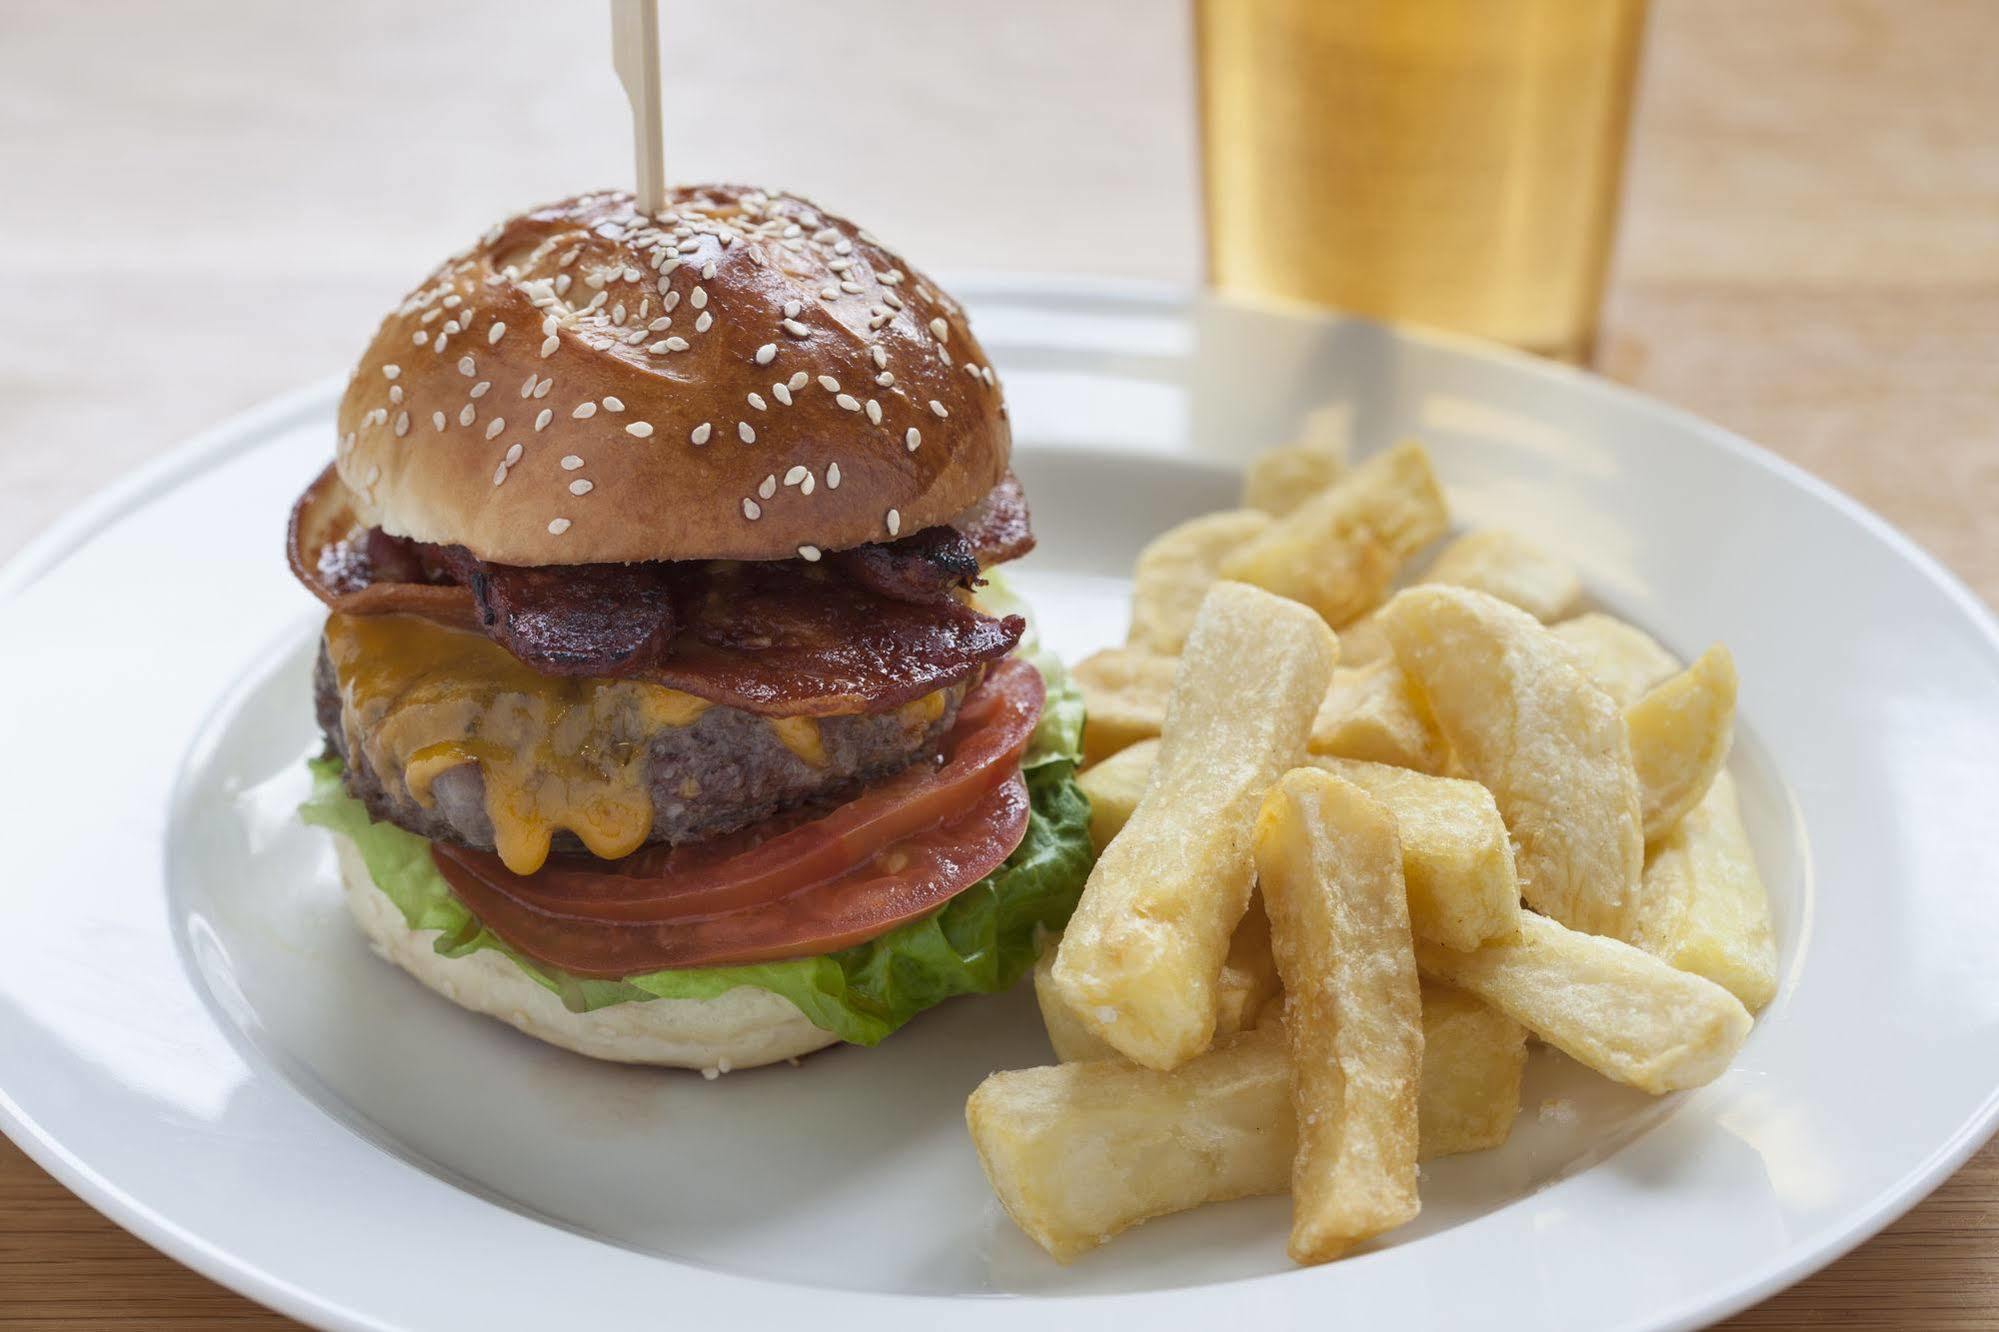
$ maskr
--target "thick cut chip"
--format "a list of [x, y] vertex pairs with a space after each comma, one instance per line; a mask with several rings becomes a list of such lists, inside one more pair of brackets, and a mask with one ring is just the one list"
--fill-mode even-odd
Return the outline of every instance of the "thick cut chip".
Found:
[[1731, 743], [1738, 680], [1732, 657], [1723, 645], [1708, 649], [1693, 665], [1652, 689], [1637, 703], [1628, 708], [1625, 715], [1641, 796], [1645, 837], [1649, 843], [1663, 836], [1699, 803], [1726, 762]]
[[[1520, 535], [1504, 529], [1484, 529], [1461, 536], [1446, 546], [1415, 583], [1465, 587], [1488, 593], [1522, 609], [1545, 623], [1567, 613], [1581, 596], [1581, 582], [1573, 566]], [[1339, 628], [1342, 664], [1356, 667], [1388, 656], [1393, 652], [1380, 626], [1377, 612], [1373, 612]]]
[[1299, 1138], [1292, 1179], [1293, 1219], [1289, 1253], [1299, 1263], [1329, 1262], [1360, 1241], [1404, 1223], [1417, 1215], [1418, 1089], [1423, 1053], [1421, 1003], [1395, 819], [1361, 788], [1319, 769], [1305, 768], [1287, 772], [1265, 798], [1255, 828], [1257, 878], [1271, 919], [1273, 948], [1285, 993], [1284, 1021], [1293, 1065], [1293, 1103]]
[[1572, 928], [1628, 939], [1634, 926], [1644, 847], [1638, 784], [1623, 716], [1609, 695], [1590, 681], [1552, 634], [1526, 613], [1484, 593], [1441, 586], [1406, 589], [1384, 609], [1383, 622], [1401, 664], [1466, 773], [1490, 789], [1516, 843], [1516, 868], [1526, 902]]
[[[1157, 1073], [1116, 1058], [994, 1073], [975, 1091], [967, 1106], [968, 1123], [986, 1175], [1008, 1214], [1035, 1241], [1064, 1263], [1143, 1220], [1226, 1199], [1283, 1193], [1289, 1188], [1297, 1138], [1291, 1098], [1291, 1062], [1282, 1023], [1273, 1022], [1217, 1041], [1213, 1050], [1169, 1073]], [[1527, 1048], [1521, 1025], [1449, 986], [1422, 985], [1424, 1045], [1418, 1109], [1421, 1160], [1495, 1147], [1505, 1142], [1517, 1112]]]
[[1619, 1081], [1656, 1095], [1706, 1084], [1725, 1070], [1751, 1027], [1750, 1013], [1732, 993], [1703, 977], [1671, 967], [1649, 953], [1615, 939], [1573, 931], [1532, 912], [1523, 913], [1519, 934], [1466, 953], [1419, 941], [1416, 954], [1423, 974], [1469, 991], [1581, 1063]]
[[1550, 631], [1570, 649], [1586, 673], [1622, 707], [1630, 707], [1654, 687], [1681, 669], [1681, 663], [1650, 635], [1630, 624], [1602, 612], [1589, 612], [1553, 624]]
[[1054, 976], [1058, 989], [1092, 1031], [1128, 1057], [1151, 1068], [1172, 1068], [1207, 1049], [1217, 1022], [1216, 982], [1252, 889], [1249, 839], [1263, 794], [1281, 773], [1303, 761], [1311, 720], [1327, 689], [1337, 649], [1331, 630], [1305, 607], [1243, 584], [1223, 581], [1211, 589], [1190, 635], [1168, 700], [1155, 770], [1135, 811], [1093, 868], [1057, 953]]
[[1716, 776], [1705, 797], [1648, 855], [1637, 941], [1639, 946], [1677, 968], [1700, 975], [1725, 987], [1754, 1012], [1763, 1008], [1777, 989], [1777, 956], [1767, 896], [1741, 817], [1732, 780], [1724, 771]]
[[1282, 517], [1299, 507], [1303, 502], [1337, 482], [1347, 469], [1347, 450], [1344, 442], [1307, 442], [1268, 449], [1252, 460], [1245, 472], [1242, 496], [1243, 507]]
[[1423, 448], [1414, 442], [1404, 442], [1367, 461], [1223, 559], [1221, 576], [1252, 583], [1315, 608], [1330, 624], [1343, 624], [1384, 599], [1403, 561], [1445, 531], [1449, 514]]
[[[1228, 955], [1216, 984], [1217, 998], [1216, 1039], [1221, 1039], [1252, 1028], [1276, 1007], [1272, 1002], [1279, 995], [1279, 984], [1272, 952], [1269, 921], [1259, 899], [1253, 898], [1231, 939]], [[1034, 971], [1035, 994], [1051, 1045], [1059, 1063], [1119, 1057], [1115, 1050], [1093, 1034], [1061, 996], [1053, 980], [1054, 946], [1045, 949]]]
[[1170, 656], [1179, 654], [1204, 596], [1218, 578], [1218, 570], [1225, 557], [1272, 526], [1272, 515], [1254, 507], [1206, 514], [1179, 524], [1156, 537], [1141, 551], [1135, 566], [1128, 647]]
[[1155, 761], [1159, 745], [1155, 737], [1132, 744], [1082, 772], [1075, 780], [1091, 803], [1090, 836], [1094, 847], [1099, 855], [1131, 816], [1143, 795]]
[[1123, 647], [1102, 650], [1077, 663], [1071, 675], [1085, 699], [1084, 764], [1087, 769], [1137, 741], [1159, 735], [1179, 659]]
[[1424, 1159], [1497, 1147], [1506, 1141], [1519, 1109], [1520, 1089], [1527, 1058], [1526, 1030], [1520, 1024], [1462, 990], [1427, 980], [1422, 983], [1423, 1055], [1418, 1104], [1420, 1157]]
[[1394, 819], [1400, 844], [1411, 926], [1417, 935], [1453, 948], [1468, 949], [1516, 930], [1520, 913], [1519, 890], [1508, 832], [1489, 790], [1473, 781], [1429, 775], [1389, 765], [1314, 755], [1313, 764], [1361, 788], [1380, 803]]
[[1352, 670], [1339, 668], [1315, 718], [1309, 742], [1310, 752], [1386, 764], [1433, 774], [1443, 772], [1449, 757], [1448, 748], [1402, 670], [1390, 659]]

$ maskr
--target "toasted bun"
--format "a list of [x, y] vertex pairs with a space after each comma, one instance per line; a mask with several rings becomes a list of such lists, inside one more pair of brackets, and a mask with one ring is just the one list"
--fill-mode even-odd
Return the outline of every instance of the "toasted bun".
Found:
[[412, 931], [392, 901], [375, 885], [356, 846], [346, 836], [333, 835], [349, 909], [376, 952], [441, 995], [466, 1008], [498, 1018], [543, 1041], [598, 1059], [724, 1072], [787, 1059], [832, 1045], [837, 1038], [814, 1025], [786, 999], [756, 987], [738, 987], [710, 1000], [661, 999], [620, 1004], [583, 1014], [571, 1012], [553, 995], [498, 952], [482, 951], [457, 958], [441, 957], [432, 947], [437, 931]]
[[626, 193], [586, 194], [507, 221], [437, 270], [383, 322], [341, 399], [336, 463], [364, 522], [419, 541], [464, 545], [486, 561], [533, 565], [711, 558], [774, 559], [860, 545], [943, 522], [977, 502], [1007, 471], [1011, 438], [1000, 388], [959, 306], [865, 231], [796, 197], [719, 184], [676, 188], [658, 218], [643, 219]]

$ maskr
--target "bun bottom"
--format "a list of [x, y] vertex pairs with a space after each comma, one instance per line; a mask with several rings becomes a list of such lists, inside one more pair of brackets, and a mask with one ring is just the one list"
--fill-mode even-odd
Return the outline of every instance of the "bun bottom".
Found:
[[664, 998], [618, 1004], [587, 1013], [575, 1013], [502, 954], [487, 949], [458, 958], [442, 957], [431, 945], [439, 932], [410, 930], [396, 905], [376, 886], [352, 840], [333, 833], [348, 908], [375, 952], [447, 999], [473, 1011], [495, 1017], [540, 1040], [591, 1057], [615, 1062], [699, 1069], [709, 1075], [786, 1060], [834, 1044], [838, 1037], [814, 1025], [790, 1001], [763, 989], [743, 985], [710, 1000]]

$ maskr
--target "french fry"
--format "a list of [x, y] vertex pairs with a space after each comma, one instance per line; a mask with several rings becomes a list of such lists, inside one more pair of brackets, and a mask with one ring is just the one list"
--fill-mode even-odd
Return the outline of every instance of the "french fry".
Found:
[[1337, 482], [1347, 469], [1347, 451], [1343, 441], [1336, 443], [1306, 442], [1269, 449], [1257, 455], [1246, 468], [1242, 494], [1242, 506], [1280, 517], [1294, 511], [1301, 503]]
[[1733, 784], [1726, 771], [1717, 774], [1701, 802], [1648, 853], [1637, 939], [1639, 946], [1675, 967], [1707, 978], [1729, 990], [1753, 1012], [1761, 1010], [1774, 996], [1777, 986], [1777, 956], [1767, 896], [1741, 817]]
[[[1217, 1038], [1214, 1049], [1170, 1073], [1158, 1073], [1115, 1058], [993, 1073], [967, 1102], [968, 1124], [989, 1182], [1010, 1216], [1036, 1242], [1065, 1263], [1140, 1221], [1208, 1203], [1288, 1191], [1296, 1145], [1289, 1052], [1282, 1023]], [[1421, 1160], [1496, 1147], [1506, 1140], [1518, 1108], [1527, 1045], [1523, 1027], [1462, 992], [1428, 982], [1422, 985], [1424, 1052], [1417, 1104]]]
[[[1412, 585], [1434, 584], [1464, 587], [1488, 593], [1524, 610], [1545, 624], [1568, 612], [1581, 596], [1581, 582], [1573, 567], [1522, 536], [1504, 529], [1482, 529], [1465, 534], [1447, 545]], [[1339, 627], [1342, 665], [1358, 666], [1387, 657], [1393, 653], [1374, 611]]]
[[1313, 607], [1331, 624], [1342, 624], [1382, 601], [1403, 561], [1446, 529], [1447, 508], [1421, 445], [1408, 440], [1361, 464], [1328, 489], [1310, 498], [1260, 535], [1238, 547], [1221, 561], [1220, 576], [1251, 583]]
[[1096, 852], [1100, 854], [1131, 816], [1143, 794], [1157, 755], [1159, 744], [1156, 737], [1139, 741], [1084, 770], [1075, 780], [1089, 800], [1091, 808], [1090, 836]]
[[1085, 769], [1098, 764], [1137, 741], [1159, 735], [1179, 659], [1128, 648], [1111, 648], [1097, 652], [1077, 663], [1071, 676], [1085, 697], [1086, 717], [1083, 741]]
[[1644, 846], [1638, 785], [1624, 719], [1612, 699], [1585, 676], [1569, 652], [1531, 616], [1487, 594], [1434, 585], [1404, 590], [1385, 608], [1382, 621], [1400, 663], [1465, 771], [1490, 789], [1516, 843], [1516, 871], [1527, 903], [1576, 929], [1628, 939], [1634, 924]]
[[1651, 954], [1615, 939], [1578, 932], [1532, 912], [1523, 914], [1518, 934], [1465, 953], [1418, 941], [1415, 954], [1423, 974], [1467, 990], [1584, 1065], [1616, 1080], [1656, 1095], [1706, 1084], [1724, 1071], [1749, 1031], [1752, 1018], [1736, 996], [1708, 979], [1672, 967]]
[[1272, 527], [1273, 517], [1256, 506], [1238, 510], [1210, 513], [1188, 520], [1155, 537], [1140, 553], [1134, 569], [1134, 587], [1127, 647], [1170, 656], [1179, 654], [1204, 596], [1217, 579], [1219, 566], [1228, 554]]
[[1419, 1154], [1422, 1160], [1497, 1147], [1507, 1140], [1519, 1108], [1521, 1084], [1527, 1059], [1526, 1030], [1520, 1024], [1476, 998], [1450, 986], [1426, 980], [1422, 982], [1423, 1056], [1418, 1100]]
[[1613, 616], [1599, 612], [1590, 612], [1557, 622], [1550, 629], [1575, 655], [1585, 672], [1622, 707], [1631, 707], [1651, 689], [1682, 669], [1679, 661], [1649, 634]]
[[1218, 1041], [1213, 1050], [1167, 1074], [1113, 1059], [993, 1073], [973, 1092], [967, 1103], [967, 1125], [988, 1181], [1010, 1218], [1032, 1239], [1064, 1264], [1138, 1222], [1210, 1202], [1280, 1192], [1287, 1186], [1296, 1132], [1289, 1099], [1289, 1062], [1282, 1028], [1275, 1025]]
[[[1254, 897], [1231, 938], [1228, 955], [1216, 983], [1217, 999], [1216, 1036], [1218, 1040], [1255, 1027], [1269, 1010], [1280, 991], [1272, 950], [1268, 918], [1259, 898]], [[1114, 1049], [1091, 1033], [1061, 996], [1053, 981], [1054, 946], [1045, 949], [1034, 971], [1035, 992], [1045, 1028], [1059, 1063], [1120, 1057]]]
[[1645, 836], [1649, 843], [1663, 836], [1699, 803], [1726, 762], [1731, 742], [1738, 679], [1732, 658], [1725, 646], [1714, 645], [1686, 670], [1659, 684], [1625, 712], [1634, 763], [1639, 782]]
[[1421, 1004], [1395, 818], [1362, 789], [1318, 768], [1286, 772], [1264, 799], [1255, 830], [1256, 875], [1271, 919], [1273, 950], [1286, 995], [1284, 1017], [1293, 1068], [1293, 1104], [1299, 1142], [1292, 1176], [1293, 1216], [1289, 1253], [1297, 1263], [1329, 1262], [1358, 1242], [1411, 1220], [1417, 1214], [1418, 1090], [1423, 1050]]
[[1264, 792], [1281, 773], [1302, 761], [1311, 720], [1327, 688], [1337, 650], [1331, 630], [1306, 608], [1244, 584], [1223, 581], [1210, 590], [1190, 634], [1166, 709], [1156, 767], [1137, 809], [1094, 866], [1057, 952], [1053, 974], [1058, 990], [1092, 1032], [1138, 1063], [1166, 1070], [1207, 1049], [1217, 1022], [1216, 981], [1251, 892], [1250, 829]]
[[1315, 717], [1309, 743], [1310, 752], [1387, 764], [1433, 774], [1445, 770], [1449, 750], [1399, 667], [1392, 661], [1379, 661], [1355, 670], [1337, 669], [1325, 699]]
[[1419, 936], [1461, 951], [1515, 931], [1519, 917], [1519, 890], [1508, 832], [1490, 792], [1476, 782], [1429, 775], [1388, 765], [1315, 755], [1312, 764], [1356, 785], [1378, 801], [1394, 819], [1400, 845], [1411, 927]]

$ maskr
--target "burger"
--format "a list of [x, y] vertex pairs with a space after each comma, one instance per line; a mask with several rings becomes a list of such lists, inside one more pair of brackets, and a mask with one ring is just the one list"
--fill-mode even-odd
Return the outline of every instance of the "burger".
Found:
[[504, 221], [437, 269], [386, 317], [344, 389], [333, 460], [296, 502], [287, 539], [293, 572], [328, 608], [313, 681], [323, 748], [303, 818], [332, 832], [348, 907], [376, 951], [449, 1000], [598, 1058], [725, 1071], [794, 1057], [839, 1041], [871, 1045], [946, 998], [1010, 986], [1072, 910], [1090, 863], [1086, 801], [1073, 783], [1081, 702], [992, 570], [1033, 546], [1001, 385], [957, 303], [868, 232], [789, 194], [722, 185], [677, 188], [653, 215], [619, 192], [584, 195]]

